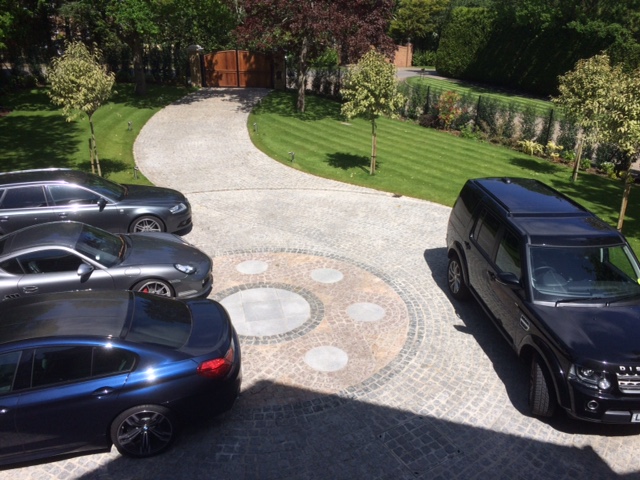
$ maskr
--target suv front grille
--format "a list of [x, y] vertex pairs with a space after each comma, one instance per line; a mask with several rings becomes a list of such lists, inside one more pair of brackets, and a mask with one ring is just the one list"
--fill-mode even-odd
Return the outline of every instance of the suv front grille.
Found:
[[616, 373], [617, 377], [619, 389], [622, 393], [629, 394], [640, 394], [640, 374], [626, 374]]

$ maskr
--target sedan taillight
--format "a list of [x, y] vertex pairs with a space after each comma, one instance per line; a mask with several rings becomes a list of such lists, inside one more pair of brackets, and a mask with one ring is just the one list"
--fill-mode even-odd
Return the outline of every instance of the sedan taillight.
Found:
[[197, 368], [197, 373], [202, 376], [209, 378], [223, 378], [228, 374], [232, 367], [235, 353], [235, 348], [233, 342], [224, 357], [208, 360], [201, 363]]

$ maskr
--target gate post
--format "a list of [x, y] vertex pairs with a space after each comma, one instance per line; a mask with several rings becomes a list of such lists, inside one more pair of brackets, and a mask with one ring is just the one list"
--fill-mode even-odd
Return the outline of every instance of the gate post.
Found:
[[191, 81], [191, 85], [204, 86], [203, 79], [201, 56], [200, 54], [205, 50], [199, 45], [190, 45], [187, 49], [188, 56], [190, 77]]

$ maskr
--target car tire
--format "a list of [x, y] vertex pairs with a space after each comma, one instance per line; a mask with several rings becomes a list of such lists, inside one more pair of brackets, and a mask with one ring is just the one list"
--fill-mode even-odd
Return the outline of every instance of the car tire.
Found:
[[452, 253], [449, 259], [447, 271], [447, 282], [450, 294], [457, 300], [466, 300], [469, 296], [469, 289], [464, 280], [463, 265], [456, 253]]
[[122, 455], [139, 458], [152, 456], [162, 452], [171, 446], [177, 435], [177, 424], [170, 410], [164, 407], [155, 405], [141, 405], [129, 409], [121, 413], [112, 423], [110, 430], [111, 442]]
[[174, 293], [172, 287], [168, 282], [158, 279], [148, 279], [143, 281], [142, 281], [133, 286], [132, 290], [138, 292], [148, 293], [150, 294], [167, 297], [173, 297]]
[[134, 220], [131, 224], [129, 228], [130, 233], [157, 232], [163, 232], [166, 230], [164, 225], [162, 221], [158, 218], [154, 216], [143, 216]]
[[548, 418], [553, 416], [556, 410], [557, 402], [555, 397], [553, 385], [550, 379], [545, 366], [541, 364], [538, 356], [534, 355], [531, 361], [529, 393], [529, 406], [531, 414], [535, 416], [544, 417]]

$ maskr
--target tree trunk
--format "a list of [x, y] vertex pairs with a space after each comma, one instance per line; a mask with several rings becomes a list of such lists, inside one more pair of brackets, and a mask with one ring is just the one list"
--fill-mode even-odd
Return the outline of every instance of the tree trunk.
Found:
[[374, 175], [376, 168], [377, 144], [377, 127], [375, 119], [372, 122], [372, 150], [370, 168], [370, 175]]
[[305, 95], [308, 67], [307, 63], [308, 43], [306, 37], [303, 41], [299, 54], [298, 60], [297, 89], [298, 87], [297, 106], [297, 110], [303, 114], [305, 110]]
[[632, 184], [634, 180], [630, 172], [630, 166], [624, 180], [625, 184], [624, 187], [623, 194], [617, 227], [617, 231], [622, 231], [622, 228], [627, 206]]
[[98, 156], [96, 143], [95, 138], [94, 125], [92, 119], [92, 113], [89, 117], [90, 128], [91, 134], [91, 142], [92, 156], [91, 154], [92, 162], [92, 172], [94, 172], [93, 166], [95, 161], [95, 166], [97, 170], [97, 175], [102, 176], [100, 164]]
[[572, 181], [573, 182], [575, 183], [577, 179], [579, 168], [581, 160], [583, 147], [583, 138], [584, 137], [580, 136], [578, 141], [576, 157], [573, 170]]
[[134, 93], [137, 95], [144, 96], [147, 92], [147, 88], [144, 67], [144, 47], [142, 37], [138, 34], [134, 34], [131, 45], [133, 57], [135, 88]]

